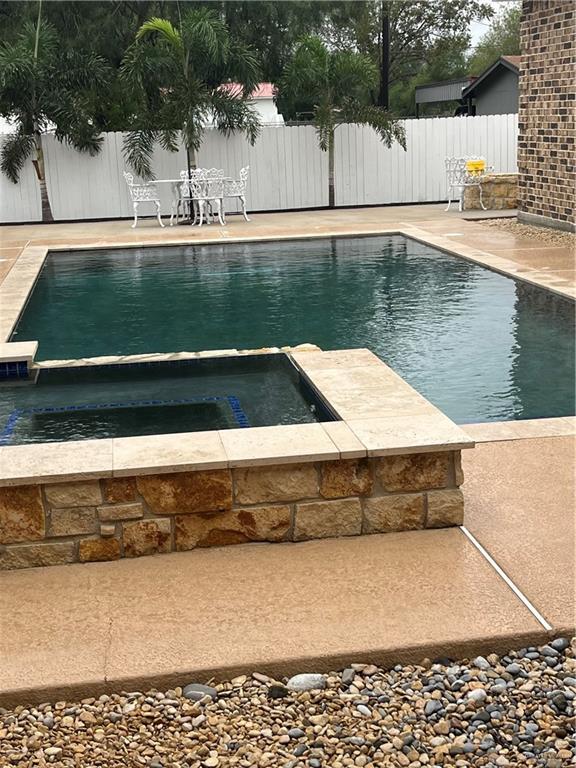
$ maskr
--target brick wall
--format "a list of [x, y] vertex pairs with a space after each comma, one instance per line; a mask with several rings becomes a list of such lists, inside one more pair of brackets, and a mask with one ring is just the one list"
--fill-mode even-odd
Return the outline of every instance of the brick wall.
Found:
[[519, 219], [574, 230], [576, 180], [574, 164], [575, 160], [576, 24], [576, 2], [572, 0], [522, 0], [521, 44], [522, 56], [520, 72], [518, 165], [519, 169]]

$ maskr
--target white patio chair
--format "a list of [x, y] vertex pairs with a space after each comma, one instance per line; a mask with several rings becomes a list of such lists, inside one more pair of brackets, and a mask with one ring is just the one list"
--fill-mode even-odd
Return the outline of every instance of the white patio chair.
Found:
[[124, 177], [128, 187], [130, 196], [133, 204], [134, 216], [134, 222], [131, 227], [136, 228], [138, 217], [138, 207], [140, 203], [154, 203], [156, 206], [156, 216], [160, 226], [164, 227], [161, 217], [160, 210], [160, 201], [156, 185], [152, 183], [134, 183], [134, 176], [130, 173], [124, 172]]
[[[239, 175], [239, 179], [224, 179], [223, 184], [223, 200], [234, 198], [240, 201], [242, 209], [242, 213], [246, 221], [250, 221], [247, 215], [246, 208], [246, 197], [247, 183], [249, 171], [249, 165], [240, 170]], [[225, 213], [223, 202], [221, 208], [222, 208], [224, 220], [225, 222]]]
[[188, 183], [190, 190], [190, 195], [194, 208], [194, 223], [201, 227], [206, 218], [206, 223], [210, 223], [209, 216], [214, 216], [214, 208], [217, 217], [221, 225], [225, 223], [222, 213], [222, 179], [213, 177], [203, 178], [192, 175]]
[[463, 211], [464, 192], [466, 187], [478, 187], [480, 203], [483, 210], [486, 210], [483, 200], [482, 193], [482, 183], [488, 172], [492, 169], [487, 166], [485, 158], [477, 156], [466, 156], [464, 157], [446, 157], [445, 162], [449, 201], [445, 211], [447, 211], [451, 208], [452, 199], [456, 197], [455, 193], [458, 189], [459, 211]]
[[217, 209], [217, 215], [222, 224], [224, 223], [221, 217], [222, 207], [222, 201], [221, 196], [219, 205], [215, 204], [213, 195], [217, 193], [217, 187], [218, 183], [222, 184], [224, 173], [223, 169], [209, 168], [211, 169], [196, 168], [189, 171], [180, 171], [181, 182], [178, 188], [178, 199], [172, 210], [170, 223], [171, 227], [175, 216], [177, 224], [180, 220], [180, 210], [187, 203], [190, 210], [190, 215], [193, 219], [194, 224], [198, 223], [199, 217], [199, 205], [195, 204], [198, 198], [194, 196], [203, 192], [196, 183], [193, 188], [190, 182], [198, 182], [198, 184], [207, 184], [213, 182], [209, 190], [203, 190], [209, 194], [209, 198], [202, 194], [200, 195], [204, 201], [203, 211], [206, 215], [206, 222], [210, 224], [210, 219], [214, 217], [213, 207]]

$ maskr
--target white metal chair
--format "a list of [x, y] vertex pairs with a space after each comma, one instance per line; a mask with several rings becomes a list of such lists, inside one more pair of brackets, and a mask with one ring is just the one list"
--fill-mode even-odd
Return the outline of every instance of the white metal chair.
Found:
[[180, 211], [188, 203], [190, 216], [194, 218], [192, 223], [201, 225], [205, 217], [208, 224], [214, 216], [214, 208], [221, 224], [224, 224], [222, 213], [222, 185], [224, 177], [224, 170], [214, 168], [206, 169], [198, 168], [180, 172], [181, 183], [178, 188], [178, 198], [175, 206], [173, 205], [170, 223], [171, 226], [175, 215], [177, 224], [180, 220]]
[[221, 225], [225, 224], [222, 214], [222, 179], [213, 177], [209, 178], [199, 178], [192, 176], [188, 182], [190, 190], [190, 197], [193, 202], [194, 208], [194, 223], [201, 227], [205, 219], [209, 223], [209, 216], [214, 214], [214, 208], [217, 217]]
[[[246, 208], [246, 197], [247, 183], [249, 171], [249, 165], [240, 170], [239, 175], [239, 179], [224, 179], [223, 184], [223, 200], [234, 198], [240, 201], [243, 215], [246, 221], [250, 221], [247, 215]], [[223, 213], [224, 221], [226, 220], [223, 201], [221, 207]]]
[[459, 212], [463, 211], [464, 192], [466, 187], [478, 187], [480, 203], [483, 210], [486, 210], [483, 200], [482, 193], [482, 182], [491, 169], [487, 166], [485, 158], [476, 156], [467, 156], [463, 157], [446, 157], [445, 162], [449, 201], [445, 211], [447, 211], [451, 208], [452, 199], [456, 197], [455, 191], [459, 190], [458, 194], [459, 206]]
[[140, 203], [154, 203], [156, 206], [156, 217], [160, 226], [164, 227], [161, 217], [160, 210], [160, 201], [156, 185], [152, 183], [134, 183], [134, 176], [130, 173], [124, 172], [124, 177], [128, 187], [130, 196], [133, 204], [134, 216], [134, 222], [131, 227], [136, 228], [138, 217], [138, 207]]

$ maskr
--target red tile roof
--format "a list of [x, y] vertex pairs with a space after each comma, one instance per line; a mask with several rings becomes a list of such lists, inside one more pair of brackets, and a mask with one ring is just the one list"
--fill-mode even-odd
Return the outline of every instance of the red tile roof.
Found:
[[[272, 99], [274, 96], [274, 87], [272, 83], [268, 82], [262, 82], [264, 83], [259, 83], [251, 94], [250, 98], [253, 100], [264, 99]], [[224, 89], [235, 94], [240, 92], [242, 86], [237, 83], [227, 83], [220, 86]]]

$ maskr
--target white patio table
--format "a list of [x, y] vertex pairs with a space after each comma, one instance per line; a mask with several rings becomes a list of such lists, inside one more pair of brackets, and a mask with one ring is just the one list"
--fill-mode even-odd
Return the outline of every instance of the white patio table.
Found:
[[[154, 180], [153, 184], [171, 184], [171, 190], [172, 201], [171, 206], [171, 218], [170, 223], [172, 223], [175, 213], [176, 213], [180, 195], [180, 188], [183, 183], [182, 177], [177, 179], [160, 179]], [[225, 181], [233, 181], [232, 177], [224, 177], [218, 180]], [[191, 226], [194, 224], [194, 220], [191, 218], [189, 222]]]

